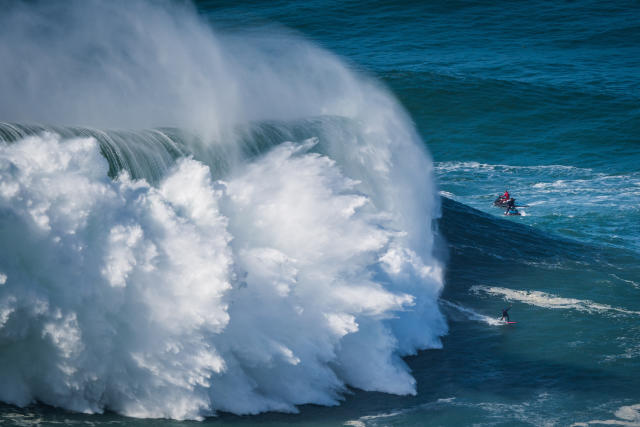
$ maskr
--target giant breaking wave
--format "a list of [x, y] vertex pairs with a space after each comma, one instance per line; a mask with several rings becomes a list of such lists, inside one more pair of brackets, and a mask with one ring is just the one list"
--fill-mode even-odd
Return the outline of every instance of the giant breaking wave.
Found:
[[39, 402], [88, 413], [112, 410], [129, 416], [198, 419], [222, 410], [244, 415], [269, 410], [295, 412], [298, 404], [336, 405], [349, 387], [403, 394], [415, 393], [415, 382], [401, 357], [437, 345], [447, 328], [436, 302], [442, 286], [442, 265], [433, 255], [436, 241], [432, 222], [440, 212], [430, 162], [408, 117], [394, 99], [373, 80], [348, 68], [336, 57], [283, 30], [215, 32], [193, 9], [180, 3], [72, 2], [11, 4], [0, 18], [0, 57], [0, 67], [0, 195], [0, 400], [17, 405]]

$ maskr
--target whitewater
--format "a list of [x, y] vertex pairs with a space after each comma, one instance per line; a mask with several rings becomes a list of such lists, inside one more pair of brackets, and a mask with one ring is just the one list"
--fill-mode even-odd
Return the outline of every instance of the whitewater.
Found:
[[433, 221], [441, 215], [433, 164], [406, 112], [383, 85], [348, 63], [286, 29], [217, 31], [188, 5], [160, 2], [70, 2], [60, 3], [11, 3], [0, 17], [0, 56], [12, 60], [0, 62], [0, 391], [0, 401], [21, 407], [36, 402], [83, 413], [113, 412], [142, 418], [202, 419], [222, 411], [248, 415], [266, 411], [296, 412], [300, 404], [337, 405], [352, 388], [404, 395], [416, 394], [416, 382], [402, 358], [425, 348], [438, 348], [448, 328], [437, 302], [443, 286], [443, 260], [437, 256], [440, 239]]

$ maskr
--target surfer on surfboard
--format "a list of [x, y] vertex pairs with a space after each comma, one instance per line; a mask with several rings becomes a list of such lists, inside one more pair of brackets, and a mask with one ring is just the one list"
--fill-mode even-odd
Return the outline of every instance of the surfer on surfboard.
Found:
[[508, 313], [509, 309], [510, 311], [511, 306], [510, 306], [506, 308], [503, 308], [502, 312], [502, 316], [500, 320], [503, 321], [510, 322], [509, 316]]

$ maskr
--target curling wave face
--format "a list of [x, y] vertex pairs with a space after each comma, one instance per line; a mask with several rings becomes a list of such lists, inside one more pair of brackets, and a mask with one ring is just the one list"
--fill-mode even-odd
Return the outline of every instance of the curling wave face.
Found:
[[[404, 112], [384, 89], [365, 77], [348, 70], [337, 58], [290, 34], [216, 35], [190, 9], [173, 5], [75, 2], [53, 5], [14, 5], [1, 19], [2, 52], [17, 60], [0, 65], [0, 88], [5, 95], [0, 103], [2, 121], [51, 123], [37, 128], [6, 124], [0, 126], [0, 316], [0, 400], [23, 406], [35, 400], [76, 411], [99, 412], [109, 409], [131, 416], [197, 419], [220, 410], [243, 414], [270, 410], [295, 411], [298, 403], [337, 404], [347, 386], [403, 394], [415, 394], [415, 383], [401, 357], [422, 348], [436, 347], [447, 328], [436, 302], [442, 287], [442, 266], [433, 256], [435, 240], [431, 225], [439, 210], [430, 161]], [[153, 131], [104, 132], [101, 127], [139, 129], [163, 126], [185, 129], [193, 138], [176, 138]], [[275, 132], [243, 133], [247, 123], [281, 122]], [[55, 15], [72, 33], [62, 33], [42, 17]], [[21, 72], [31, 76], [14, 85]], [[41, 33], [49, 36], [42, 46]]]

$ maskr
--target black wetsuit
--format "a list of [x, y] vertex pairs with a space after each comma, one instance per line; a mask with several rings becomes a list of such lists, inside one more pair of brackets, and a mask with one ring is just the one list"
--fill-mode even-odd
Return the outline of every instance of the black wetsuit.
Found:
[[509, 320], [508, 310], [512, 307], [509, 307], [502, 310], [502, 316], [501, 320], [505, 320], [505, 318], [507, 322], [511, 320]]
[[515, 212], [515, 201], [514, 199], [510, 199], [507, 203], [507, 210], [506, 208], [505, 214], [509, 213], [512, 208]]

